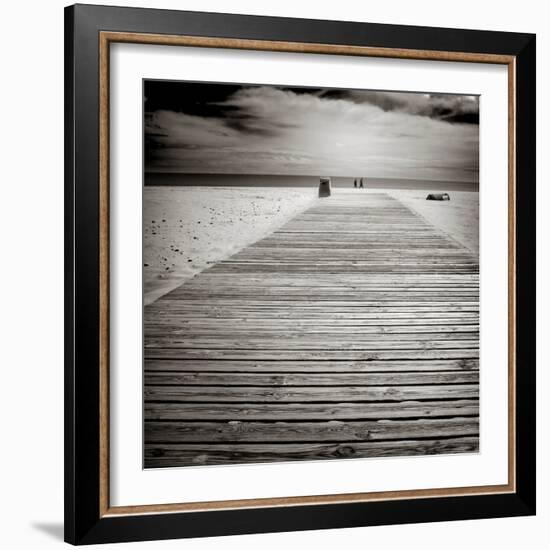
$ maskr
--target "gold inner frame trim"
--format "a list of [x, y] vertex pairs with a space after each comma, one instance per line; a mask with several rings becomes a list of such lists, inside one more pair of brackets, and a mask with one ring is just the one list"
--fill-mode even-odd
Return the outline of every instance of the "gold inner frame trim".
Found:
[[[515, 236], [516, 220], [515, 203], [516, 193], [515, 148], [515, 91], [516, 85], [515, 56], [494, 54], [438, 51], [325, 44], [158, 34], [114, 32], [101, 31], [99, 35], [99, 118], [100, 122], [99, 137], [100, 167], [99, 194], [100, 332], [100, 393], [99, 397], [100, 409], [99, 425], [100, 431], [100, 468], [99, 507], [100, 517], [131, 515], [287, 506], [333, 504], [376, 501], [512, 493], [516, 492], [516, 427], [515, 423], [516, 381], [516, 344], [515, 339], [516, 317], [515, 291], [516, 283], [516, 247]], [[263, 51], [355, 56], [497, 64], [507, 65], [508, 71], [508, 413], [508, 484], [498, 485], [338, 494], [182, 503], [156, 504], [110, 507], [109, 428], [109, 231], [110, 222], [109, 199], [109, 127], [110, 43], [128, 43]]]

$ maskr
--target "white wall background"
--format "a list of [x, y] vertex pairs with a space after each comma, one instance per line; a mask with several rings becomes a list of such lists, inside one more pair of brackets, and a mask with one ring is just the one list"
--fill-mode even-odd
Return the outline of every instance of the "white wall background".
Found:
[[[0, 416], [0, 545], [5, 548], [45, 549], [62, 545], [63, 493], [63, 337], [63, 8], [66, 2], [28, 0], [24, 2], [5, 2], [0, 8], [1, 32], [0, 129], [1, 173], [0, 210], [0, 305], [1, 351]], [[196, 540], [140, 543], [142, 548], [238, 549], [370, 547], [449, 550], [491, 546], [504, 550], [521, 548], [547, 549], [550, 539], [550, 476], [548, 472], [550, 431], [550, 407], [544, 391], [550, 380], [546, 370], [550, 357], [548, 346], [544, 345], [549, 333], [549, 289], [543, 284], [550, 276], [549, 238], [550, 222], [544, 206], [550, 204], [548, 152], [550, 146], [548, 98], [550, 94], [550, 18], [543, 2], [536, 0], [485, 2], [470, 0], [445, 4], [438, 0], [375, 2], [320, 2], [287, 0], [256, 2], [249, 0], [204, 0], [116, 1], [102, 0], [106, 4], [372, 22], [470, 28], [537, 33], [538, 77], [538, 357], [538, 465], [538, 517], [246, 536]]]

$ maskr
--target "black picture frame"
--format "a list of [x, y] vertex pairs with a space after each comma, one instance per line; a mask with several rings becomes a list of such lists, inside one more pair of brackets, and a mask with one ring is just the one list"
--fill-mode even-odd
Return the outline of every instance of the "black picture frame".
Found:
[[[65, 8], [65, 541], [74, 544], [85, 544], [331, 528], [535, 515], [535, 184], [535, 82], [536, 38], [531, 34], [281, 18], [85, 5], [76, 5]], [[511, 56], [515, 69], [515, 127], [514, 140], [515, 174], [515, 288], [515, 383], [515, 490], [507, 493], [396, 499], [234, 509], [118, 515], [102, 512], [100, 490], [101, 445], [100, 440], [100, 268], [100, 35], [101, 31], [283, 42], [439, 52], [455, 52]]]

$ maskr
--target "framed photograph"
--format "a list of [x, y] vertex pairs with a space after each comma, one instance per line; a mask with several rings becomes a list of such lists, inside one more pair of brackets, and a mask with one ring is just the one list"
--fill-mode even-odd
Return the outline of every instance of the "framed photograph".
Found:
[[65, 536], [68, 543], [83, 544], [528, 515], [535, 514], [535, 38], [527, 34], [79, 5], [65, 9], [66, 116], [65, 165], [66, 209]]

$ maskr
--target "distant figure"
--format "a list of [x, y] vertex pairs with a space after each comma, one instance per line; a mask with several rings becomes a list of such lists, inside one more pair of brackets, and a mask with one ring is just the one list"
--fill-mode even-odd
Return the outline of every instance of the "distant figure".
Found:
[[357, 188], [357, 179], [354, 179], [354, 188]]
[[430, 194], [429, 193], [425, 200], [437, 200], [441, 201], [450, 200], [450, 197], [448, 193], [437, 193], [435, 194]]
[[363, 188], [363, 178], [360, 178], [360, 188]]
[[329, 177], [320, 177], [319, 192], [319, 196], [320, 198], [325, 197], [329, 197], [331, 194], [331, 178]]

